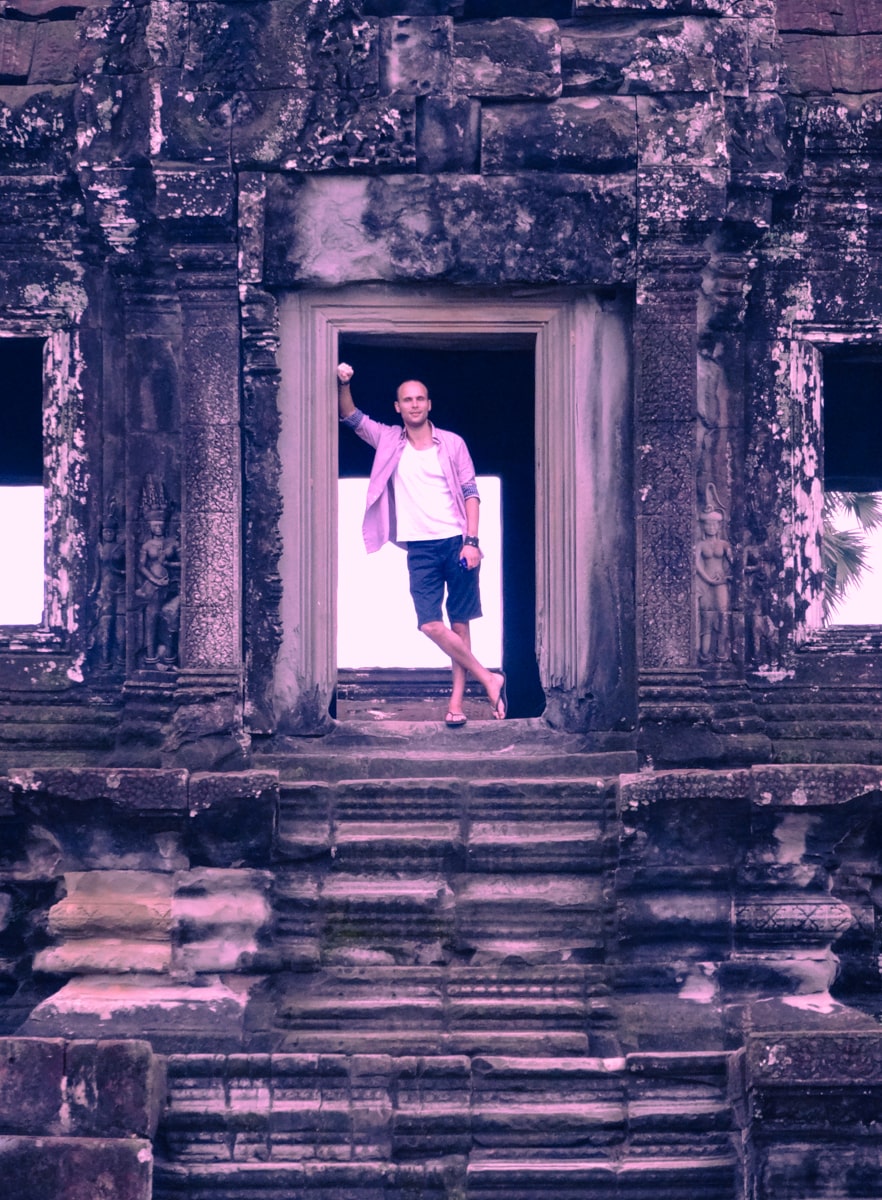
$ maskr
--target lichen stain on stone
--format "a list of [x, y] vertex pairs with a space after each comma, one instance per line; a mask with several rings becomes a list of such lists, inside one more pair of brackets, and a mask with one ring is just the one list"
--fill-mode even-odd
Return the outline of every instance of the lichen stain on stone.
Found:
[[161, 83], [154, 79], [151, 83], [151, 99], [149, 123], [149, 139], [150, 153], [153, 158], [160, 157], [164, 140], [162, 128], [162, 92]]
[[76, 683], [82, 683], [84, 680], [83, 668], [85, 664], [85, 655], [81, 653], [77, 655], [73, 662], [67, 669], [65, 673], [68, 679]]

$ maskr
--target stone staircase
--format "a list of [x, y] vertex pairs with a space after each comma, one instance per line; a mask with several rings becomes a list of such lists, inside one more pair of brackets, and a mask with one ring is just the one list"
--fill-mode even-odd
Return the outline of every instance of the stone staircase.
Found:
[[593, 1058], [588, 1056], [319, 1054], [177, 1055], [169, 1059], [169, 1107], [156, 1148], [166, 1157], [155, 1174], [154, 1200], [230, 1197], [403, 1197], [533, 1200], [542, 1195], [638, 1200], [660, 1191], [669, 1196], [731, 1198], [738, 1195], [738, 1159], [727, 1092], [726, 1054], [630, 1055], [624, 1058]]
[[641, 1198], [659, 1190], [697, 1200], [733, 1200], [738, 1194], [740, 1152], [729, 1095], [729, 1056], [720, 1050], [637, 1053], [621, 1047], [609, 980], [610, 880], [616, 865], [616, 787], [618, 775], [636, 767], [629, 753], [587, 753], [577, 742], [512, 724], [455, 733], [422, 725], [418, 753], [409, 729], [385, 729], [383, 738], [348, 728], [343, 746], [328, 739], [296, 754], [277, 748], [259, 763], [282, 773], [273, 867], [273, 969], [250, 994], [241, 1053], [170, 1053], [169, 1102], [156, 1141], [154, 1200], [315, 1197], [322, 1200], [533, 1200], [539, 1196]]

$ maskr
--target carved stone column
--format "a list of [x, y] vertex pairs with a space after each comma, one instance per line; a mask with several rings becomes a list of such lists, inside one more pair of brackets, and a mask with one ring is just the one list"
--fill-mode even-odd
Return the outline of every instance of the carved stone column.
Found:
[[181, 305], [182, 342], [181, 375], [182, 481], [182, 565], [180, 663], [183, 670], [239, 672], [241, 657], [241, 538], [240, 534], [241, 492], [239, 417], [239, 360], [238, 303], [234, 273], [226, 271], [227, 248], [188, 249], [174, 255], [182, 269], [177, 281]]
[[695, 428], [697, 401], [697, 305], [700, 263], [685, 254], [683, 259], [657, 265], [638, 290], [635, 318], [635, 359], [637, 444], [637, 575], [640, 606], [638, 622], [638, 658], [641, 669], [657, 670], [686, 669], [692, 665], [693, 629], [692, 569], [695, 503]]
[[721, 757], [720, 741], [710, 730], [712, 714], [702, 676], [695, 664], [694, 546], [696, 523], [696, 425], [698, 406], [698, 337], [697, 318], [702, 260], [692, 248], [671, 246], [645, 266], [638, 287], [635, 314], [635, 386], [637, 538], [637, 640], [641, 747], [653, 761], [672, 765]]
[[239, 378], [239, 316], [233, 252], [231, 246], [181, 247], [172, 254], [181, 271], [177, 279], [181, 308], [182, 345], [181, 366], [181, 587], [178, 679], [168, 749], [187, 765], [196, 767], [222, 761], [231, 763], [242, 756], [241, 670], [242, 520]]

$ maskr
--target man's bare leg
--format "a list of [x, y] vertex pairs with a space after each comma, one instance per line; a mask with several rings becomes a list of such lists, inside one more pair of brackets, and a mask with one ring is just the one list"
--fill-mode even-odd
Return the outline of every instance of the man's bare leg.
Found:
[[466, 672], [472, 674], [484, 687], [493, 708], [496, 719], [502, 719], [505, 714], [498, 709], [504, 681], [503, 675], [487, 670], [473, 655], [470, 648], [458, 633], [448, 627], [441, 621], [431, 621], [420, 626], [421, 631], [435, 643], [456, 664]]
[[[452, 671], [452, 686], [449, 711], [452, 715], [459, 715], [463, 713], [464, 692], [467, 680], [467, 670], [453, 659], [451, 663]], [[469, 622], [452, 622], [452, 631], [459, 636], [467, 648], [471, 651], [470, 630]]]

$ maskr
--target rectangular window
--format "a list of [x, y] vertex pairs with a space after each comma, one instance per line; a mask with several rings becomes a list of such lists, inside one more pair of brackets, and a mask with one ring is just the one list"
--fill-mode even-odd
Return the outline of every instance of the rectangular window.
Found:
[[0, 626], [38, 626], [43, 621], [44, 567], [43, 411], [44, 351], [45, 339], [36, 337], [0, 337], [0, 505]]
[[825, 615], [828, 625], [882, 625], [882, 434], [882, 354], [876, 347], [825, 354], [823, 369], [823, 432]]

